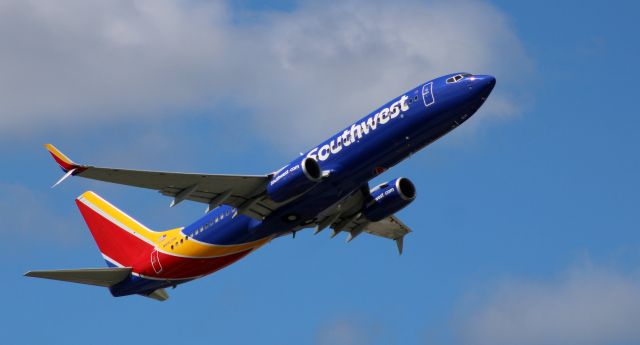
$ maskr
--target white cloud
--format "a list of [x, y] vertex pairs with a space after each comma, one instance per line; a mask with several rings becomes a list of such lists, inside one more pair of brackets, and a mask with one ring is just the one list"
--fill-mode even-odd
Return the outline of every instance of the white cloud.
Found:
[[[350, 2], [330, 5], [310, 4], [292, 13], [272, 16], [265, 35], [267, 44], [261, 57], [260, 78], [254, 81], [256, 93], [245, 101], [271, 115], [258, 118], [265, 126], [276, 127], [284, 123], [288, 124], [282, 134], [299, 139], [310, 134], [308, 128], [314, 128], [318, 139], [372, 110], [388, 99], [430, 78], [456, 71], [496, 74], [501, 81], [504, 76], [508, 83], [519, 68], [528, 68], [527, 59], [516, 36], [512, 32], [504, 15], [488, 4], [476, 2], [432, 3], [412, 1], [400, 3], [394, 2]], [[499, 107], [487, 104], [497, 114], [511, 113], [515, 104], [498, 91]], [[249, 36], [254, 38], [262, 27], [257, 27]]]
[[207, 89], [224, 86], [215, 84], [213, 69], [222, 64], [217, 57], [216, 49], [224, 45], [225, 34], [215, 29], [217, 17], [224, 14], [224, 7], [211, 5], [195, 8], [166, 1], [72, 1], [61, 3], [34, 1], [6, 1], [0, 8], [1, 61], [0, 66], [0, 126], [4, 131], [37, 129], [53, 125], [62, 127], [92, 124], [132, 116], [139, 120], [140, 116], [149, 117], [157, 113], [166, 116], [168, 110], [202, 106], [207, 98], [203, 95]]
[[494, 345], [507, 344], [538, 345], [553, 344], [582, 345], [640, 343], [640, 278], [634, 274], [627, 274], [588, 265], [587, 267], [575, 268], [559, 280], [551, 282], [512, 281], [503, 283], [492, 292], [487, 300], [460, 313], [459, 334], [463, 344]]
[[252, 22], [234, 21], [234, 14], [224, 2], [206, 2], [155, 0], [121, 1], [95, 1], [67, 0], [62, 4], [28, 0], [8, 0], [0, 6], [0, 130], [4, 134], [36, 131], [53, 126], [61, 128], [98, 126], [102, 123], [160, 121], [166, 117], [181, 116], [217, 105], [247, 111], [239, 121], [252, 122], [254, 130], [271, 129], [263, 134], [276, 143], [311, 143], [333, 132], [399, 93], [429, 78], [457, 70], [495, 74], [500, 85], [483, 113], [503, 115], [517, 112], [517, 103], [503, 85], [518, 85], [516, 76], [529, 68], [528, 59], [504, 14], [491, 5], [481, 2], [407, 2], [361, 1], [304, 3], [290, 12], [263, 12]]

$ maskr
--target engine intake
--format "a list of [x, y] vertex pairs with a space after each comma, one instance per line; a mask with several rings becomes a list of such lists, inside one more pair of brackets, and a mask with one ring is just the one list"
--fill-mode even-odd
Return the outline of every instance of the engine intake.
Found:
[[303, 157], [278, 172], [267, 185], [267, 194], [272, 201], [283, 202], [296, 196], [306, 193], [320, 182], [322, 178], [322, 171], [317, 161], [311, 157]]
[[390, 216], [404, 208], [414, 200], [416, 196], [416, 190], [414, 184], [407, 178], [401, 177], [373, 188], [370, 192], [372, 199], [365, 207], [362, 212], [365, 218], [373, 222], [381, 220]]

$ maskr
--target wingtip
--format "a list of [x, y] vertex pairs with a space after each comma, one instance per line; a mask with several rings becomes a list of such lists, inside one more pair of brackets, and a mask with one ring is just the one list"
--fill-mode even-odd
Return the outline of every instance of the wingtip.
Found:
[[70, 176], [74, 174], [76, 172], [76, 168], [73, 168], [73, 169], [66, 171], [66, 173], [54, 184], [53, 184], [51, 188], [54, 188], [61, 183]]
[[48, 143], [44, 145], [45, 149], [49, 152], [58, 165], [62, 168], [63, 171], [67, 172], [71, 170], [80, 167], [75, 163], [68, 157], [53, 145]]

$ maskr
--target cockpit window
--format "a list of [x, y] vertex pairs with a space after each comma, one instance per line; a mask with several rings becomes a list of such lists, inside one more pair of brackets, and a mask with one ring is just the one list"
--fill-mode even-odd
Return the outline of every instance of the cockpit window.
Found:
[[455, 83], [461, 80], [465, 77], [468, 77], [473, 75], [468, 73], [462, 73], [464, 74], [459, 74], [451, 77], [446, 80], [446, 81], [447, 84], [451, 83]]

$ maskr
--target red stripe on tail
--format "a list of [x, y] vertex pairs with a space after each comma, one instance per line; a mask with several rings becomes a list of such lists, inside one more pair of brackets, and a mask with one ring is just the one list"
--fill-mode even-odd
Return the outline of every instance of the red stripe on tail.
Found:
[[116, 261], [117, 263], [126, 267], [133, 267], [134, 272], [146, 268], [142, 266], [148, 265], [147, 259], [153, 249], [152, 245], [137, 237], [96, 211], [80, 200], [76, 200], [76, 204], [80, 210], [101, 253]]

